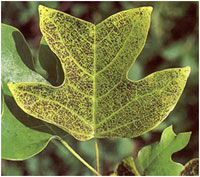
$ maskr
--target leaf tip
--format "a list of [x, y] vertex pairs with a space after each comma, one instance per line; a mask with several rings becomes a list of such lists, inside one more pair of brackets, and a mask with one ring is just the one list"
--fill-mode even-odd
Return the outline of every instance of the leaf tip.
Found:
[[38, 8], [39, 12], [45, 7], [43, 5], [39, 5]]
[[192, 132], [193, 131], [189, 131], [187, 132], [191, 137]]
[[14, 84], [14, 82], [11, 82], [7, 83], [7, 85], [10, 89]]
[[173, 129], [173, 125], [172, 125], [168, 126], [168, 127], [163, 130], [165, 131], [170, 131], [174, 133]]
[[181, 76], [183, 80], [187, 81], [188, 78], [190, 74], [191, 69], [190, 66], [186, 66], [186, 67], [181, 68], [180, 72], [180, 76]]
[[192, 132], [190, 130], [189, 132], [185, 132], [179, 133], [181, 135], [185, 137], [186, 137], [187, 141], [189, 142]]
[[145, 12], [145, 15], [150, 16], [152, 13], [153, 9], [154, 8], [150, 6], [147, 6], [139, 8], [141, 11]]
[[153, 9], [153, 7], [149, 6], [147, 7], [150, 14], [152, 13]]
[[191, 67], [189, 66], [187, 66], [183, 68], [184, 71], [187, 77], [189, 76], [191, 69]]
[[48, 9], [48, 8], [42, 5], [39, 5], [38, 7], [39, 15], [41, 15], [43, 11]]

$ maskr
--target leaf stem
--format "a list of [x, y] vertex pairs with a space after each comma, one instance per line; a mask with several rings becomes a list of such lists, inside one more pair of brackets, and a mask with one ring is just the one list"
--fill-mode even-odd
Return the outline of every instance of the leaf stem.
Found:
[[91, 166], [78, 154], [69, 146], [67, 142], [62, 139], [63, 138], [58, 137], [58, 138], [60, 141], [72, 154], [86, 166], [93, 172], [98, 176], [103, 176]]
[[136, 176], [141, 176], [136, 167], [134, 163], [133, 171], [134, 169], [135, 175]]
[[98, 144], [97, 140], [95, 137], [95, 142], [96, 156], [96, 164], [97, 172], [100, 172], [99, 157], [99, 155]]

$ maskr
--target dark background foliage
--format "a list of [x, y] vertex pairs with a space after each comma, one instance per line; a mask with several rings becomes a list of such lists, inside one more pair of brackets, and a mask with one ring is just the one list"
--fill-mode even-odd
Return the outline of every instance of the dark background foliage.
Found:
[[[103, 139], [99, 140], [101, 168], [103, 174], [108, 174], [121, 159], [129, 155], [136, 156], [137, 152], [144, 146], [158, 141], [164, 128], [172, 124], [175, 132], [178, 133], [185, 131], [192, 131], [191, 139], [188, 146], [183, 150], [173, 155], [173, 159], [184, 164], [189, 160], [199, 155], [198, 148], [198, 144], [199, 136], [198, 132], [199, 128], [198, 118], [199, 98], [198, 92], [199, 88], [198, 81], [199, 80], [198, 67], [199, 31], [198, 26], [199, 2], [135, 2], [127, 1], [121, 2], [57, 2], [48, 2], [30, 1], [28, 2], [1, 2], [2, 14], [2, 22], [13, 26], [17, 28], [22, 32], [29, 44], [35, 57], [37, 56], [41, 35], [38, 24], [38, 5], [41, 4], [60, 10], [77, 17], [94, 23], [96, 24], [117, 12], [128, 9], [144, 6], [153, 6], [153, 10], [151, 26], [146, 45], [138, 59], [129, 74], [130, 77], [136, 80], [144, 77], [153, 72], [168, 68], [181, 67], [189, 65], [191, 68], [191, 73], [184, 91], [180, 99], [173, 112], [169, 115], [167, 119], [156, 128], [140, 137], [132, 139]], [[47, 148], [39, 154], [27, 160], [18, 162], [2, 160], [2, 175], [94, 175], [85, 167], [58, 142], [54, 142], [49, 144]], [[73, 138], [69, 138], [69, 143], [90, 163], [95, 165], [95, 152], [93, 140], [84, 142], [75, 141]]]

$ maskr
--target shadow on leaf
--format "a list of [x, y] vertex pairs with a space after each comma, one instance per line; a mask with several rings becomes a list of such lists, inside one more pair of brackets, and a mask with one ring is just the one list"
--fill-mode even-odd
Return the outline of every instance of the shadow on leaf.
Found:
[[13, 35], [13, 40], [14, 38], [16, 48], [19, 55], [21, 59], [28, 68], [34, 71], [33, 58], [30, 50], [26, 42], [25, 41], [25, 40], [21, 33], [17, 31], [15, 31], [11, 34]]
[[39, 55], [38, 59], [39, 59], [40, 64], [44, 70], [46, 70], [48, 74], [47, 80], [53, 85], [56, 86], [58, 86], [62, 84], [64, 80], [64, 74], [60, 61], [57, 57], [51, 50], [47, 44], [41, 44], [40, 46]]

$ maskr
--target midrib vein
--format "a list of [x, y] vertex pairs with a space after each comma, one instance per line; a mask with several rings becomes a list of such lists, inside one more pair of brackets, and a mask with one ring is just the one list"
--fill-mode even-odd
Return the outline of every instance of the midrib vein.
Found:
[[94, 78], [93, 83], [93, 97], [92, 112], [93, 117], [94, 129], [93, 136], [95, 136], [96, 128], [95, 114], [96, 100], [96, 27], [94, 24], [94, 73], [93, 80]]

